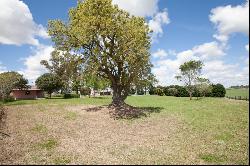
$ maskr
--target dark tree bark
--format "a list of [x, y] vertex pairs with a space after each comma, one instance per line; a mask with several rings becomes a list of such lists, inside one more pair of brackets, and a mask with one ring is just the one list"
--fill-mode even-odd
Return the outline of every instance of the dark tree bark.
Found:
[[116, 84], [112, 86], [113, 88], [113, 94], [112, 101], [112, 105], [116, 106], [120, 106], [125, 105], [125, 99], [127, 98], [128, 94], [126, 90], [123, 86], [119, 85], [116, 85]]

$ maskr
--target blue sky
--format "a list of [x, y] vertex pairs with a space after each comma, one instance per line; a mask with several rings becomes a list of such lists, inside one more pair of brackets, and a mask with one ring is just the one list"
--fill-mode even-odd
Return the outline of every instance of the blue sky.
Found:
[[[150, 27], [154, 32], [152, 39], [151, 55], [151, 59], [154, 66], [153, 71], [162, 85], [178, 84], [174, 77], [178, 72], [178, 66], [185, 61], [192, 59], [200, 59], [205, 63], [203, 74], [214, 83], [221, 83], [227, 86], [239, 84], [249, 84], [249, 44], [249, 3], [245, 0], [146, 0], [113, 0], [113, 3], [132, 14], [145, 17]], [[76, 0], [6, 0], [0, 0], [0, 24], [4, 26], [0, 26], [0, 72], [11, 70], [19, 71], [32, 83], [38, 76], [47, 71], [38, 63], [43, 59], [49, 59], [49, 53], [53, 50], [52, 43], [46, 33], [46, 27], [49, 19], [62, 19], [67, 20], [67, 13], [69, 8], [76, 6]]]

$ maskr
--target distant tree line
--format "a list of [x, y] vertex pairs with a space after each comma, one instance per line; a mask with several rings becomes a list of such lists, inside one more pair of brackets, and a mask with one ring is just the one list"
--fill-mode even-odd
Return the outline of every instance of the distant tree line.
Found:
[[[151, 87], [150, 91], [149, 89], [149, 94], [152, 95], [166, 96], [185, 97], [189, 97], [190, 95], [188, 91], [184, 86], [175, 85], [172, 85], [168, 86], [163, 86]], [[225, 87], [221, 84], [213, 84], [208, 86], [210, 87], [205, 90], [205, 91], [200, 88], [198, 87], [200, 86], [195, 86], [191, 87], [193, 88], [192, 96], [195, 97], [225, 97], [226, 91]]]
[[238, 85], [236, 86], [232, 86], [229, 88], [238, 89], [245, 88], [249, 88], [249, 85], [239, 85], [241, 86]]

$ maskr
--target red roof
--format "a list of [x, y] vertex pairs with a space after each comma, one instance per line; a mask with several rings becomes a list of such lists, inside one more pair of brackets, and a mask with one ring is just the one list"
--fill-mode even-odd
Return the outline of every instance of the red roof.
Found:
[[30, 90], [28, 91], [37, 90], [42, 90], [36, 87], [38, 86], [33, 85], [31, 86], [29, 87], [31, 88], [25, 89], [12, 89], [15, 90]]

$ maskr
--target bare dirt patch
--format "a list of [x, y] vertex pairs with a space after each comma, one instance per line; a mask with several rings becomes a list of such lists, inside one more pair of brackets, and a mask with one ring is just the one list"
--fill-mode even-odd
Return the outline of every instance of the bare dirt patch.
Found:
[[177, 164], [202, 164], [203, 162], [199, 156], [202, 147], [194, 146], [204, 144], [203, 140], [196, 139], [197, 135], [193, 134], [188, 126], [175, 116], [153, 116], [132, 120], [115, 120], [110, 117], [110, 111], [107, 107], [103, 107], [97, 111], [87, 111], [94, 106], [60, 106], [54, 105], [44, 106], [27, 105], [23, 106], [14, 106], [8, 107], [8, 118], [6, 121], [6, 129], [3, 131], [11, 136], [0, 140], [0, 163], [3, 164]]

